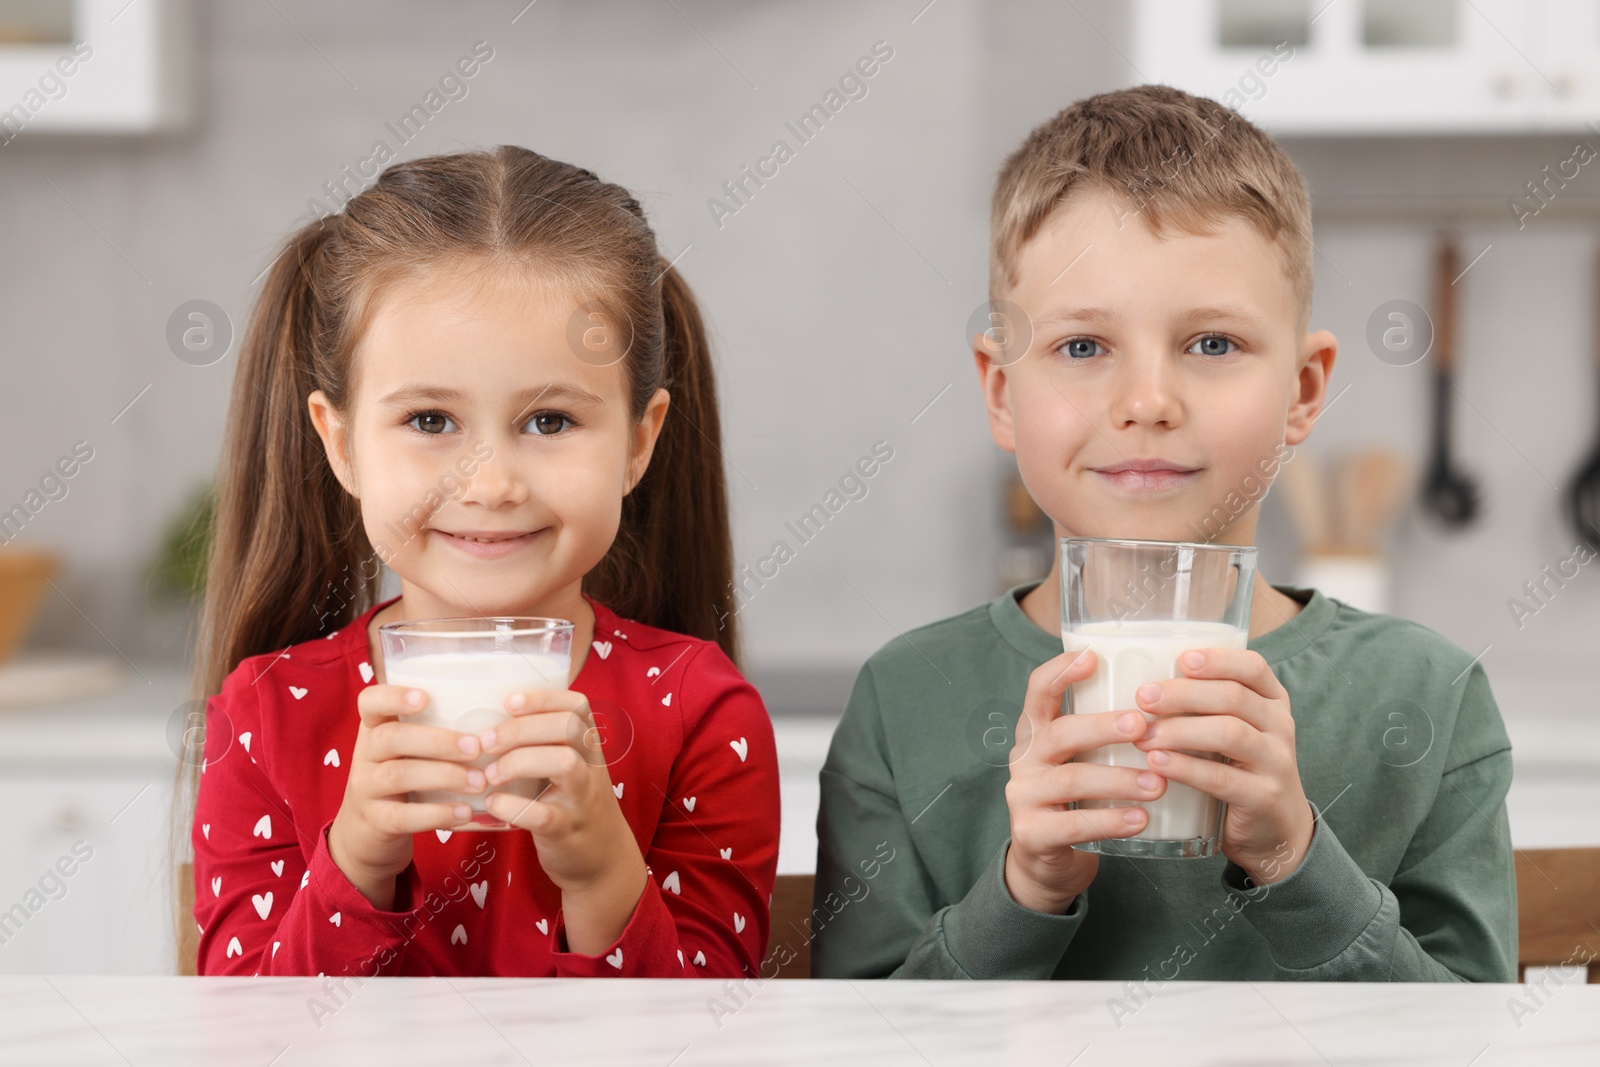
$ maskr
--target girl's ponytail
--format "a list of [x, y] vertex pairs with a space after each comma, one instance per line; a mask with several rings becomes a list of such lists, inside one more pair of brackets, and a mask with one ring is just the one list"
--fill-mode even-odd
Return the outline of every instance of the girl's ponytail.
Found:
[[585, 579], [585, 590], [619, 613], [664, 629], [717, 641], [729, 658], [738, 662], [731, 540], [716, 388], [709, 346], [698, 304], [682, 276], [659, 257], [664, 383], [672, 399], [646, 475], [624, 501], [621, 528], [611, 551]]

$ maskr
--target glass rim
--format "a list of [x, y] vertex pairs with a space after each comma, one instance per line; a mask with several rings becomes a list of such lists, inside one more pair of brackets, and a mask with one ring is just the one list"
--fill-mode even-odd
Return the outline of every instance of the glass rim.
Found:
[[[380, 636], [387, 634], [436, 637], [497, 637], [537, 636], [575, 631], [576, 623], [570, 620], [552, 617], [514, 616], [462, 616], [398, 621], [382, 624], [378, 628]], [[446, 625], [459, 628], [447, 629]]]
[[1165, 548], [1181, 548], [1204, 549], [1223, 551], [1236, 551], [1259, 552], [1259, 546], [1209, 542], [1176, 541], [1130, 538], [1064, 537], [1058, 539], [1060, 545], [1064, 546], [1071, 542], [1091, 544], [1111, 544], [1129, 546], [1157, 546]]

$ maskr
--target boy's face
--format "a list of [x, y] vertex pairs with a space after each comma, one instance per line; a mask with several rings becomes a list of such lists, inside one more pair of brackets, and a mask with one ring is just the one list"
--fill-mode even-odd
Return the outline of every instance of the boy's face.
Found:
[[1194, 236], [1170, 228], [1163, 238], [1106, 192], [1085, 191], [1063, 203], [1019, 253], [1017, 286], [1005, 296], [1031, 319], [1032, 338], [1025, 351], [999, 352], [979, 337], [974, 349], [996, 443], [1017, 455], [1020, 477], [1063, 536], [1120, 537], [1253, 544], [1259, 504], [1288, 447], [1304, 441], [1323, 402], [1338, 343], [1327, 331], [1303, 334], [1281, 251], [1244, 219], [1230, 218], [1208, 236]]

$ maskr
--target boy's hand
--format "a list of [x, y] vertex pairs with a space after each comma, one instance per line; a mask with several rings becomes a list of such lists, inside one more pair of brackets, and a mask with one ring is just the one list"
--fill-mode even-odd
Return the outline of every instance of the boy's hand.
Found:
[[1148, 815], [1138, 806], [1069, 811], [1069, 802], [1092, 799], [1152, 801], [1166, 790], [1161, 776], [1141, 769], [1072, 762], [1077, 753], [1114, 743], [1135, 741], [1145, 734], [1145, 717], [1132, 711], [1061, 715], [1061, 702], [1068, 685], [1092, 676], [1098, 660], [1092, 652], [1065, 652], [1032, 671], [1013, 749], [1006, 795], [1012, 838], [1005, 862], [1005, 883], [1013, 899], [1032, 910], [1061, 914], [1091, 882], [1097, 871], [1098, 855], [1071, 847], [1084, 842], [1131, 836], [1146, 828]]
[[[570, 951], [600, 953], [620, 935], [642, 894], [648, 875], [642, 853], [618, 802], [588, 700], [583, 694], [568, 689], [516, 693], [506, 701], [513, 718], [479, 735], [484, 751], [496, 757], [486, 768], [490, 792], [485, 803], [491, 814], [532, 833], [541, 867], [562, 892], [564, 921]], [[550, 783], [535, 800], [493, 790], [511, 779], [546, 779]]]
[[[1166, 778], [1192, 787], [1228, 803], [1222, 842], [1223, 852], [1259, 885], [1280, 881], [1297, 869], [1311, 840], [1314, 819], [1298, 773], [1294, 726], [1288, 694], [1260, 653], [1244, 649], [1211, 648], [1183, 653], [1177, 665], [1184, 676], [1142, 686], [1135, 695], [1139, 708], [1158, 717], [1135, 746], [1146, 752], [1151, 768]], [[1174, 750], [1222, 754], [1229, 762], [1223, 763]], [[1190, 663], [1198, 653], [1201, 664]]]

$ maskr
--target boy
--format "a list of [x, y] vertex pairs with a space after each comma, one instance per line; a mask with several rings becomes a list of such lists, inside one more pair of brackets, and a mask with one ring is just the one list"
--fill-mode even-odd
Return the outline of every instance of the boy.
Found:
[[[1256, 577], [1247, 649], [1207, 649], [1174, 680], [1140, 689], [1138, 710], [1062, 716], [1066, 687], [1094, 673], [1094, 656], [1061, 653], [1058, 560], [1044, 580], [889, 643], [864, 665], [822, 770], [812, 969], [818, 977], [1085, 978], [1157, 983], [1175, 979], [1514, 981], [1517, 952], [1514, 867], [1504, 800], [1512, 773], [1509, 742], [1481, 664], [1431, 630]], [[1323, 409], [1338, 343], [1328, 331], [1310, 333], [1312, 226], [1305, 180], [1277, 144], [1230, 109], [1167, 87], [1145, 86], [1085, 99], [1039, 127], [1004, 165], [993, 200], [990, 298], [1010, 332], [979, 335], [973, 346], [995, 442], [1015, 455], [1024, 484], [1061, 535], [1253, 544], [1261, 494]], [[1221, 856], [1184, 862], [1127, 859], [1074, 850], [1073, 844], [1139, 833], [1148, 816], [1134, 805], [1070, 811], [1071, 800], [1150, 801], [1172, 780], [1228, 801]], [[1073, 762], [1078, 752], [1129, 740], [1147, 753], [1150, 771]], [[1016, 724], [1015, 743], [995, 757], [994, 730]], [[1224, 764], [1184, 753], [1221, 753]]]

